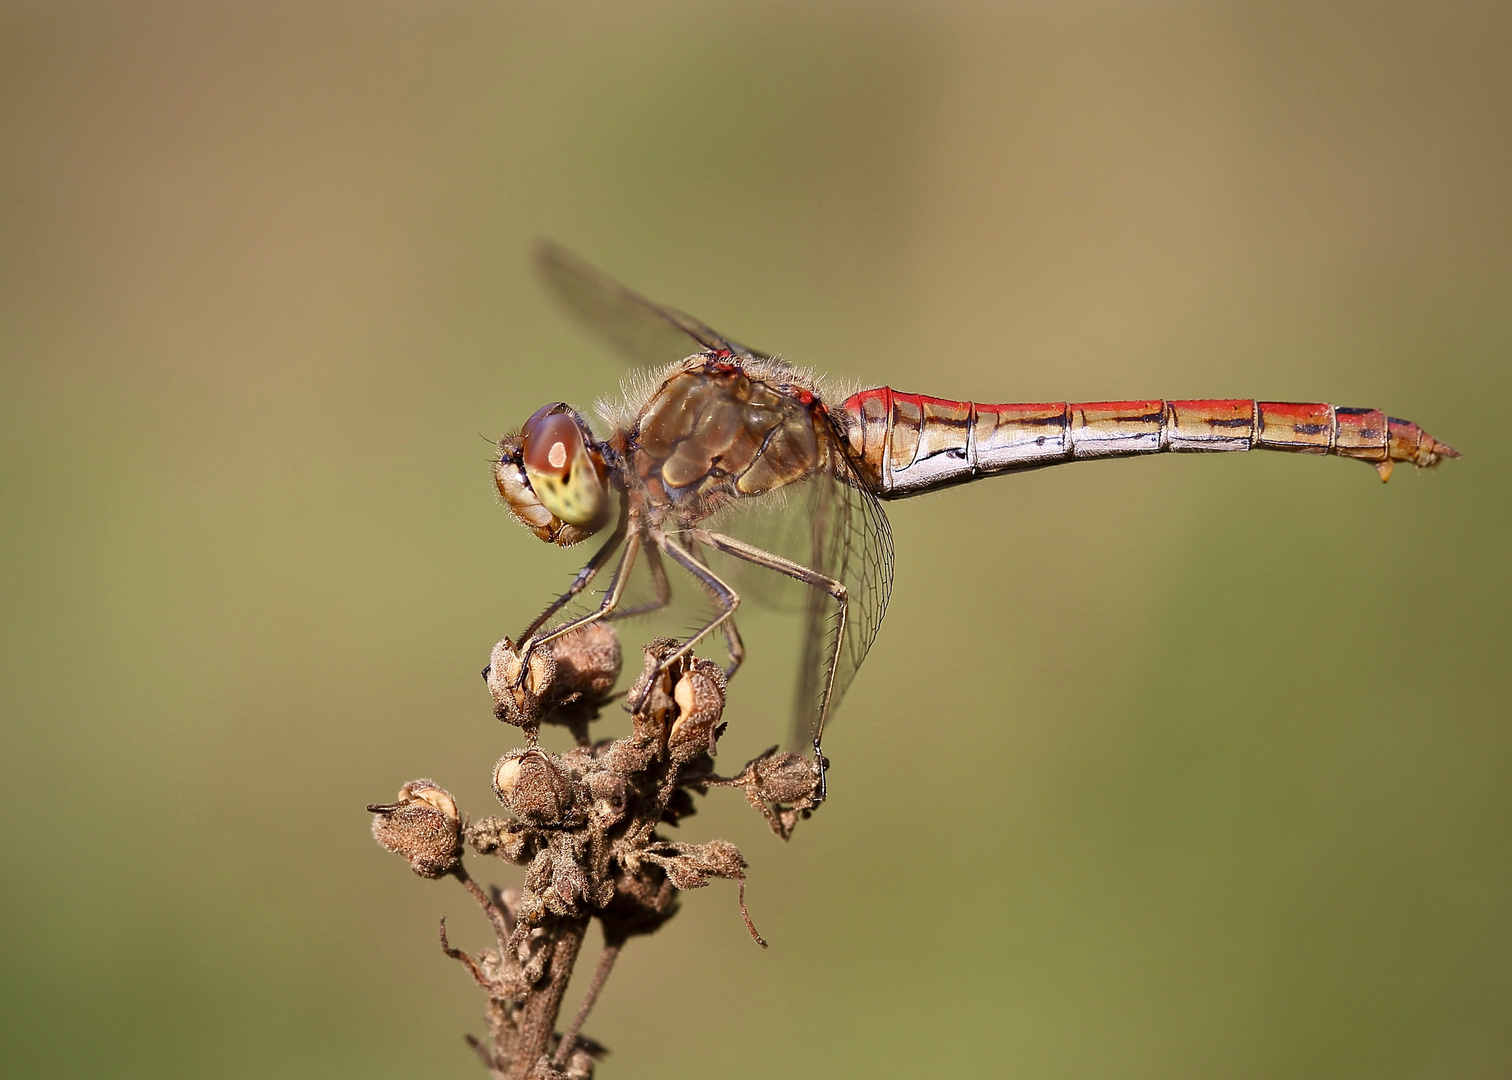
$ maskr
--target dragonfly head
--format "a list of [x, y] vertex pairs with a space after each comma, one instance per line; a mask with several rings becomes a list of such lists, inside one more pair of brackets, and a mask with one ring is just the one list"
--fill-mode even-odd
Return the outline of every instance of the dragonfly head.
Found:
[[552, 403], [536, 411], [523, 426], [519, 435], [502, 438], [495, 467], [496, 486], [512, 514], [541, 539], [566, 547], [581, 542], [602, 529], [609, 517], [609, 490], [607, 466], [583, 418], [565, 403]]

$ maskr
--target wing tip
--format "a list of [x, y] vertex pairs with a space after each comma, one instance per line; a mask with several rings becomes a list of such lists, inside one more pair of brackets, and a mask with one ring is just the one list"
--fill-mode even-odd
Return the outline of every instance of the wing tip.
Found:
[[555, 269], [565, 269], [579, 273], [587, 272], [594, 273], [588, 263], [569, 249], [551, 237], [539, 236], [530, 242], [530, 253], [531, 261], [540, 271], [549, 272]]

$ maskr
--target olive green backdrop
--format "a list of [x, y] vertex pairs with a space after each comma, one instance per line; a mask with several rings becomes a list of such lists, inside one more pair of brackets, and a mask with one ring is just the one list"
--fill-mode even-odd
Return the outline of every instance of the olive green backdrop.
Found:
[[[4, 764], [0, 1051], [9, 1075], [144, 1077], [479, 1077], [460, 1034], [479, 1029], [479, 995], [434, 943], [439, 914], [474, 948], [484, 930], [457, 887], [420, 882], [370, 841], [363, 804], [430, 775], [483, 815], [492, 761], [517, 740], [493, 720], [478, 669], [578, 565], [512, 524], [491, 493], [487, 443], [551, 400], [588, 404], [617, 386], [622, 366], [563, 318], [531, 276], [528, 243], [545, 234], [737, 337], [856, 382], [987, 400], [1251, 395], [1378, 406], [1418, 421], [1466, 455], [1429, 476], [1402, 469], [1385, 488], [1359, 463], [1268, 455], [1123, 460], [989, 481], [895, 506], [897, 589], [879, 640], [832, 732], [833, 802], [783, 846], [733, 792], [715, 793], [685, 835], [735, 839], [753, 864], [747, 898], [770, 951], [748, 941], [728, 882], [694, 894], [666, 932], [631, 946], [586, 1030], [613, 1049], [602, 1077], [1502, 1077], [1512, 1070], [1512, 750], [1508, 407], [1512, 397], [1512, 12], [1505, 5], [1286, 3], [953, 5], [354, 3], [6, 3], [0, 6], [0, 749]], [[734, 683], [727, 764], [779, 738], [787, 701], [788, 624], [751, 613], [752, 670]]]

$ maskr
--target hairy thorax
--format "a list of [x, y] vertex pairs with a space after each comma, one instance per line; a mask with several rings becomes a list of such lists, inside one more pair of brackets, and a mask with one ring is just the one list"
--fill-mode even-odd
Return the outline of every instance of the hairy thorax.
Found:
[[733, 359], [693, 357], [667, 377], [640, 412], [631, 439], [637, 452], [633, 456], [637, 477], [643, 487], [651, 512], [692, 523], [706, 518], [732, 499], [759, 496], [799, 481], [827, 465], [832, 442], [820, 433], [829, 422], [823, 406], [808, 386], [768, 382]]

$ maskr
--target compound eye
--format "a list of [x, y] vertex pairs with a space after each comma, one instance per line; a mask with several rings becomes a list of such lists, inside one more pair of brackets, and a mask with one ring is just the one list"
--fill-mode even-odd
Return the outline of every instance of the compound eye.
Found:
[[607, 492], [576, 417], [558, 410], [566, 406], [554, 405], [545, 407], [532, 416], [522, 430], [522, 463], [531, 487], [545, 508], [567, 524], [589, 527], [600, 520], [607, 502]]
[[533, 482], [536, 476], [550, 477], [560, 482], [568, 481], [572, 466], [584, 450], [582, 435], [577, 425], [569, 415], [559, 413], [542, 416], [538, 413], [529, 420], [523, 430], [522, 450], [523, 462]]

